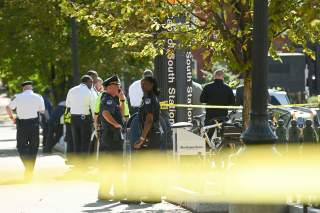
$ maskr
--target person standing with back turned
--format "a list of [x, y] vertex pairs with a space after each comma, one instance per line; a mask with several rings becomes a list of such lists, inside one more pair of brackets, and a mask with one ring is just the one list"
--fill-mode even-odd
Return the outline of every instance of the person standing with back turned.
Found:
[[[235, 98], [232, 90], [228, 85], [224, 83], [224, 71], [221, 69], [214, 72], [214, 82], [207, 84], [204, 88], [201, 94], [200, 98], [200, 102], [208, 105], [229, 106], [235, 105]], [[218, 120], [216, 121], [221, 122], [225, 120], [228, 114], [228, 109], [206, 109], [206, 112], [205, 125], [209, 125], [213, 123], [213, 120]], [[213, 132], [209, 132], [209, 136], [211, 137]]]
[[[45, 107], [43, 98], [40, 95], [33, 92], [32, 81], [27, 81], [21, 84], [23, 91], [22, 93], [18, 94], [14, 97], [6, 108], [8, 114], [11, 120], [16, 123], [17, 129], [17, 149], [21, 159], [25, 167], [25, 179], [29, 181], [32, 177], [33, 172], [39, 145], [39, 112], [44, 114]], [[15, 119], [13, 116], [13, 110], [16, 110], [17, 116]]]
[[84, 155], [88, 154], [93, 122], [92, 116], [91, 114], [93, 105], [92, 104], [93, 99], [92, 98], [91, 88], [93, 83], [93, 81], [91, 77], [87, 75], [83, 75], [81, 79], [81, 83], [77, 86], [70, 89], [67, 95], [66, 104], [67, 112], [71, 112], [71, 125], [72, 135], [73, 139], [74, 151], [76, 155], [82, 154]]

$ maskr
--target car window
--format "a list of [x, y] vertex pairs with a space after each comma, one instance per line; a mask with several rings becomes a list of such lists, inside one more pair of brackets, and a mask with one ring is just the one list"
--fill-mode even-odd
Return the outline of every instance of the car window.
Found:
[[271, 96], [271, 99], [270, 104], [275, 105], [280, 105], [280, 103], [276, 98], [275, 96]]
[[290, 102], [286, 94], [278, 93], [274, 93], [272, 94], [271, 95], [271, 104], [274, 105], [289, 105], [290, 103]]

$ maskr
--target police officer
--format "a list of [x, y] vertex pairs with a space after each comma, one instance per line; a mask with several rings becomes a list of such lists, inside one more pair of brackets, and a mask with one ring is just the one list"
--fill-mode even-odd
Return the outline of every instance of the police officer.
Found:
[[288, 141], [287, 136], [287, 129], [284, 125], [284, 120], [280, 119], [279, 118], [278, 125], [275, 131], [278, 138], [277, 140], [278, 144], [287, 144]]
[[[120, 79], [116, 76], [112, 76], [104, 81], [103, 85], [106, 91], [102, 94], [100, 107], [99, 118], [101, 122], [101, 139], [99, 149], [100, 153], [99, 160], [99, 168], [102, 173], [101, 177], [102, 177], [99, 190], [98, 198], [103, 200], [120, 199], [124, 197], [122, 178], [122, 154], [124, 138], [122, 133], [122, 129], [124, 126], [124, 118], [123, 120], [125, 97], [120, 87]], [[113, 186], [114, 192], [113, 196], [109, 193], [112, 186]]]
[[306, 143], [318, 143], [318, 136], [316, 131], [313, 127], [313, 123], [312, 120], [309, 119], [305, 121], [305, 127], [303, 129], [303, 142]]
[[[141, 79], [135, 81], [129, 86], [128, 93], [130, 104], [130, 114], [133, 114], [137, 112], [141, 104], [142, 99], [143, 95], [143, 92], [141, 88]], [[143, 78], [146, 77], [151, 77], [153, 76], [153, 72], [151, 70], [147, 69], [146, 69], [143, 74]]]
[[301, 141], [301, 130], [298, 126], [298, 124], [296, 120], [291, 120], [291, 127], [289, 127], [289, 144], [299, 144]]
[[[14, 97], [6, 108], [8, 114], [11, 120], [16, 123], [17, 129], [17, 149], [21, 159], [25, 167], [25, 178], [28, 179], [32, 178], [32, 175], [35, 163], [39, 145], [39, 120], [38, 113], [44, 113], [45, 107], [43, 98], [40, 95], [33, 92], [32, 81], [27, 81], [21, 84], [23, 91], [22, 93], [18, 94]], [[16, 110], [17, 116], [15, 119], [13, 116], [13, 110]]]
[[90, 141], [90, 138], [92, 130], [92, 124], [93, 124], [91, 112], [93, 112], [93, 100], [92, 96], [91, 89], [93, 82], [92, 78], [88, 75], [84, 75], [81, 79], [81, 84], [70, 89], [67, 95], [66, 103], [67, 111], [71, 113], [71, 123], [74, 151], [76, 154], [83, 153], [88, 153]]
[[[161, 144], [160, 117], [160, 106], [158, 97], [159, 93], [157, 82], [154, 77], [146, 77], [141, 81], [141, 85], [144, 95], [142, 99], [142, 103], [139, 109], [138, 114], [141, 121], [142, 131], [140, 139], [134, 144], [134, 148], [138, 150], [140, 149], [152, 151], [151, 155], [147, 158], [147, 162], [144, 166], [146, 168], [136, 168], [139, 170], [148, 171], [149, 177], [137, 177], [142, 183], [147, 185], [145, 194], [141, 195], [143, 202], [150, 203], [156, 203], [161, 202], [161, 192], [155, 190], [161, 188], [160, 185], [162, 180], [159, 180], [156, 174], [157, 170], [155, 166], [158, 162], [155, 153], [160, 154], [159, 152]], [[141, 161], [145, 162], [143, 158], [139, 158], [135, 161]], [[143, 162], [139, 162], [138, 165], [141, 163]], [[138, 171], [133, 171], [134, 173]]]
[[134, 146], [134, 148], [139, 149], [143, 146], [148, 149], [160, 149], [160, 123], [159, 119], [160, 113], [160, 106], [158, 98], [159, 94], [156, 78], [152, 77], [146, 77], [141, 81], [141, 85], [144, 95], [142, 99], [142, 103], [139, 109], [139, 116], [142, 123], [142, 133], [140, 138], [138, 142]]

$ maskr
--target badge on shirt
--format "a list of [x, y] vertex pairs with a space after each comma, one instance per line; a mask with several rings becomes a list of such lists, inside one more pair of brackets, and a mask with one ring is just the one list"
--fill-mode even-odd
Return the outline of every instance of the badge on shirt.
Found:
[[150, 98], [146, 98], [145, 100], [145, 104], [150, 104], [151, 103], [151, 99]]
[[113, 104], [112, 100], [107, 100], [106, 104], [108, 105], [112, 105]]

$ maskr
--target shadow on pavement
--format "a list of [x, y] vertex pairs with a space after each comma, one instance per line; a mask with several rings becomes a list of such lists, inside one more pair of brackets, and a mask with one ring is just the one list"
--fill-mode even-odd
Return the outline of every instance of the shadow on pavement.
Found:
[[[97, 209], [84, 210], [81, 212], [92, 213], [101, 212], [112, 211], [112, 208], [123, 205], [119, 202], [111, 201], [104, 201], [98, 200], [94, 203], [90, 203], [83, 206], [86, 207], [97, 207]], [[104, 208], [100, 208], [104, 206], [106, 207]]]
[[151, 204], [142, 203], [144, 204], [136, 205], [130, 205], [124, 210], [136, 210], [148, 208], [154, 206]]
[[16, 141], [16, 139], [0, 139], [0, 142], [7, 142]]
[[17, 152], [16, 148], [11, 148], [13, 149], [0, 149], [0, 157], [2, 158], [7, 157], [11, 157], [18, 156], [18, 152]]

